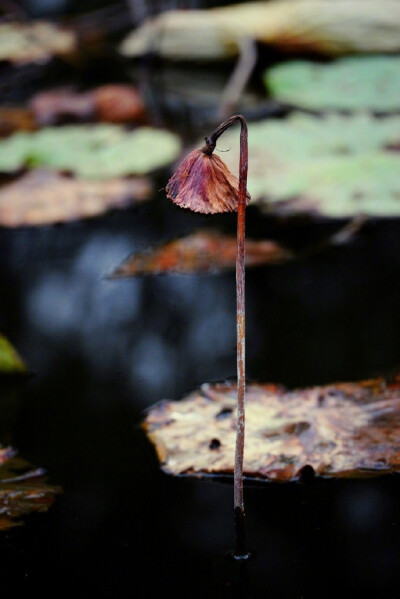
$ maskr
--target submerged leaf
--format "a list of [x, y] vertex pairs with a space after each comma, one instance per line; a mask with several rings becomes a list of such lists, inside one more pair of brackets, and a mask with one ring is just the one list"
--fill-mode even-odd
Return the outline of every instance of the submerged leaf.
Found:
[[63, 222], [96, 216], [112, 208], [121, 208], [133, 203], [146, 200], [150, 195], [152, 188], [150, 181], [146, 178], [117, 178], [104, 181], [88, 180], [70, 177], [44, 169], [35, 169], [12, 182], [0, 188], [0, 226], [15, 227], [27, 225], [39, 225]]
[[382, 112], [399, 110], [400, 86], [400, 58], [396, 56], [373, 56], [344, 58], [329, 64], [320, 64], [307, 61], [297, 61], [280, 64], [268, 70], [265, 75], [265, 83], [272, 94], [277, 100], [309, 109], [321, 110], [328, 109], [354, 110], [369, 109]]
[[[145, 274], [176, 273], [184, 274], [211, 273], [234, 268], [236, 259], [237, 243], [236, 237], [224, 235], [216, 231], [199, 230], [184, 238], [171, 241], [152, 250], [138, 253], [129, 258], [111, 273], [112, 278], [135, 276]], [[258, 241], [246, 239], [246, 266], [250, 267], [265, 264], [274, 264], [289, 258], [290, 252], [275, 242], [267, 240]]]
[[16, 457], [16, 451], [9, 447], [0, 448], [0, 531], [22, 524], [21, 518], [33, 512], [46, 512], [54, 501], [56, 496], [62, 492], [60, 487], [47, 484], [44, 479], [44, 471], [40, 469], [32, 469], [28, 463], [20, 458]]
[[363, 0], [359, 2], [344, 0], [273, 0], [266, 2], [251, 2], [203, 10], [170, 10], [148, 20], [125, 39], [120, 48], [122, 55], [136, 57], [155, 52], [168, 59], [188, 61], [197, 60], [214, 60], [230, 58], [239, 54], [241, 39], [250, 38], [289, 53], [312, 53], [335, 56], [357, 52], [393, 52], [400, 49], [400, 6], [397, 0]]
[[19, 65], [31, 63], [42, 63], [46, 62], [53, 56], [61, 56], [71, 54], [76, 48], [77, 40], [74, 32], [65, 28], [60, 27], [53, 23], [41, 21], [33, 21], [29, 23], [16, 22], [0, 24], [0, 61], [9, 61], [15, 65]]
[[[362, 214], [377, 216], [398, 216], [400, 212], [400, 181], [398, 175], [400, 164], [400, 117], [396, 116], [376, 119], [366, 114], [357, 114], [353, 116], [327, 115], [324, 119], [302, 114], [293, 114], [283, 121], [260, 121], [249, 125], [249, 163], [248, 186], [252, 201], [265, 210], [283, 214], [292, 213], [310, 213], [339, 218]], [[224, 135], [224, 147], [232, 147], [232, 151], [225, 154], [224, 158], [231, 170], [237, 170], [238, 158], [235, 153], [232, 133], [228, 130]]]
[[113, 177], [144, 174], [167, 165], [178, 157], [180, 149], [180, 142], [178, 137], [169, 132], [148, 127], [140, 127], [131, 132], [124, 130], [122, 126], [105, 124], [106, 125], [87, 125], [47, 128], [31, 133], [20, 132], [0, 142], [0, 171], [12, 172], [25, 166], [45, 166], [55, 169], [74, 173], [82, 177], [102, 179]]
[[26, 372], [26, 367], [23, 361], [15, 349], [7, 339], [0, 333], [0, 374], [17, 374]]
[[[291, 481], [307, 473], [325, 477], [360, 477], [400, 471], [400, 381], [390, 384], [382, 378], [354, 383], [342, 383], [287, 392], [281, 387], [266, 384], [248, 385], [246, 393], [246, 440], [244, 458], [244, 473], [247, 477], [266, 480]], [[179, 402], [164, 401], [151, 409], [144, 423], [148, 436], [155, 445], [163, 469], [170, 474], [195, 476], [233, 474], [234, 465], [236, 406], [237, 387], [226, 385], [206, 385]]]

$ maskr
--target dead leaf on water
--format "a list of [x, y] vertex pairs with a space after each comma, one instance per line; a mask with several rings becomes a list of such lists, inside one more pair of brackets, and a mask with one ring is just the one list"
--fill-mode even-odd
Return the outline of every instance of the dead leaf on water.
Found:
[[[380, 378], [356, 383], [342, 383], [290, 391], [276, 385], [260, 384], [248, 385], [246, 395], [246, 437], [244, 459], [244, 473], [248, 478], [285, 482], [295, 480], [307, 471], [322, 477], [359, 477], [400, 472], [400, 379], [392, 383]], [[171, 474], [199, 476], [232, 474], [234, 464], [236, 405], [236, 387], [229, 385], [206, 385], [180, 401], [163, 401], [150, 410], [143, 426], [156, 448], [163, 470]]]
[[12, 527], [23, 524], [22, 518], [31, 513], [38, 512], [46, 512], [54, 502], [57, 495], [62, 492], [61, 487], [45, 483], [44, 472], [41, 468], [34, 469], [24, 460], [18, 457], [15, 450], [9, 447], [0, 448], [0, 531], [6, 530]]
[[41, 126], [45, 126], [74, 121], [98, 121], [114, 123], [139, 123], [145, 121], [145, 106], [139, 93], [133, 86], [118, 84], [108, 84], [83, 92], [60, 88], [40, 92], [32, 98], [30, 104], [35, 121]]
[[33, 131], [36, 127], [36, 123], [33, 114], [28, 109], [4, 106], [0, 106], [0, 137], [5, 137], [17, 131]]
[[[182, 274], [211, 273], [235, 268], [237, 243], [236, 237], [227, 235], [211, 230], [199, 230], [183, 238], [174, 240], [150, 250], [138, 253], [130, 257], [114, 270], [111, 274], [112, 278], [136, 276], [146, 274], [177, 273]], [[247, 239], [246, 244], [246, 267], [279, 263], [291, 257], [290, 251], [275, 242], [267, 240], [255, 240]]]
[[71, 177], [45, 169], [37, 169], [23, 175], [14, 181], [0, 187], [0, 226], [12, 227], [42, 225], [75, 220], [97, 216], [113, 208], [119, 208], [148, 199], [153, 188], [150, 181], [147, 177], [125, 178], [115, 178], [103, 181], [89, 180]]
[[13, 22], [0, 24], [0, 61], [6, 61], [18, 66], [30, 63], [43, 63], [47, 62], [54, 56], [65, 56], [71, 54], [75, 51], [77, 43], [76, 35], [73, 31], [50, 22], [40, 21], [34, 21], [30, 22]]

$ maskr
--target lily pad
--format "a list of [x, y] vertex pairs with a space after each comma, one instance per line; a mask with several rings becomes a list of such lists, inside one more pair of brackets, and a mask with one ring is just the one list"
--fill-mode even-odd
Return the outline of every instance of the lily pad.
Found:
[[[293, 481], [306, 473], [324, 477], [359, 477], [400, 472], [400, 384], [398, 380], [391, 384], [382, 378], [354, 383], [342, 383], [290, 391], [270, 384], [248, 385], [246, 393], [246, 440], [244, 458], [244, 473], [246, 477], [267, 481]], [[170, 474], [198, 476], [232, 474], [234, 466], [236, 403], [237, 388], [232, 385], [206, 385], [181, 401], [164, 401], [151, 409], [143, 426], [156, 448], [163, 470]]]
[[279, 101], [309, 109], [322, 110], [330, 109], [351, 110], [368, 109], [381, 112], [400, 110], [400, 58], [396, 56], [374, 56], [372, 57], [359, 57], [343, 58], [330, 64], [319, 64], [307, 61], [294, 61], [278, 65], [268, 70], [265, 74], [265, 82], [272, 95]]
[[0, 225], [8, 227], [31, 226], [63, 222], [92, 217], [99, 215], [113, 208], [120, 208], [149, 199], [152, 189], [151, 181], [146, 177], [113, 178], [101, 181], [71, 177], [45, 169], [35, 169], [0, 188]]
[[49, 22], [41, 21], [29, 22], [31, 23], [13, 22], [0, 24], [0, 61], [5, 61], [13, 63], [15, 65], [21, 65], [31, 63], [45, 63], [54, 56], [61, 56], [68, 55], [75, 51], [77, 42], [76, 34], [73, 31]]
[[[110, 274], [112, 278], [136, 276], [146, 274], [175, 273], [183, 274], [212, 273], [235, 268], [237, 245], [236, 237], [222, 234], [216, 231], [199, 230], [190, 234], [186, 237], [174, 240], [150, 250], [138, 253], [127, 259]], [[246, 243], [246, 266], [250, 267], [265, 264], [275, 264], [291, 257], [290, 252], [275, 242], [267, 240], [256, 241], [248, 239]]]
[[0, 333], [0, 374], [20, 374], [26, 372], [26, 367], [23, 361], [15, 349], [9, 341]]
[[362, 0], [362, 8], [359, 2], [344, 0], [273, 0], [261, 2], [250, 2], [202, 10], [169, 10], [145, 21], [143, 25], [130, 33], [120, 46], [120, 52], [127, 57], [138, 57], [150, 53], [157, 53], [164, 58], [173, 60], [186, 61], [200, 60], [205, 61], [227, 59], [239, 54], [241, 39], [248, 38], [275, 48], [286, 53], [312, 53], [330, 56], [337, 56], [354, 53], [394, 52], [400, 49], [400, 6], [397, 0]]
[[83, 92], [78, 92], [70, 89], [58, 88], [40, 92], [31, 99], [30, 106], [36, 122], [41, 126], [55, 125], [61, 122], [85, 122], [93, 120], [114, 123], [144, 122], [145, 118], [145, 108], [143, 100], [139, 92], [132, 86], [119, 84], [108, 84]]
[[35, 167], [44, 166], [57, 170], [71, 172], [83, 177], [101, 179], [133, 175], [142, 175], [167, 165], [178, 157], [180, 149], [180, 142], [177, 136], [169, 132], [148, 127], [140, 127], [131, 132], [118, 125], [103, 124], [105, 125], [87, 125], [44, 128], [36, 132], [19, 132], [0, 142], [0, 171], [13, 172], [25, 166]]
[[[253, 203], [257, 203], [262, 209], [280, 214], [308, 213], [337, 218], [348, 217], [358, 214], [377, 216], [400, 216], [400, 181], [398, 175], [400, 164], [400, 117], [394, 116], [378, 119], [366, 114], [347, 116], [330, 114], [322, 118], [296, 113], [283, 121], [264, 120], [249, 125], [249, 168], [248, 187]], [[237, 153], [237, 133], [228, 131], [218, 144], [221, 149], [233, 148], [224, 154], [224, 159], [230, 169], [237, 172], [239, 159]]]
[[15, 450], [9, 447], [0, 448], [0, 531], [6, 530], [12, 527], [23, 524], [22, 517], [34, 512], [46, 512], [54, 502], [56, 496], [62, 492], [59, 486], [50, 485], [45, 482], [43, 469], [38, 468], [34, 469], [24, 460], [18, 457]]

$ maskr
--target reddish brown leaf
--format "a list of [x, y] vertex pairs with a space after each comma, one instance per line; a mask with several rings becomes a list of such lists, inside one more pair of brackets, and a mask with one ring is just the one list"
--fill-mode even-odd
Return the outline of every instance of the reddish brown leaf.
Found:
[[38, 93], [32, 99], [30, 105], [34, 116], [37, 123], [42, 126], [54, 125], [62, 122], [89, 121], [98, 121], [114, 123], [126, 123], [131, 122], [140, 123], [145, 120], [145, 108], [142, 100], [136, 89], [127, 85], [105, 85], [89, 91], [79, 93], [69, 89], [61, 88]]
[[43, 469], [36, 469], [32, 470], [27, 462], [17, 457], [14, 449], [9, 448], [0, 448], [0, 531], [23, 524], [20, 518], [34, 512], [46, 512], [54, 501], [56, 496], [62, 492], [61, 487], [48, 485], [45, 481]]
[[101, 181], [80, 179], [63, 175], [59, 173], [42, 169], [38, 169], [27, 173], [13, 182], [3, 186], [0, 190], [0, 226], [14, 227], [26, 225], [40, 225], [86, 218], [96, 216], [112, 208], [124, 207], [134, 202], [143, 201], [148, 198], [151, 192], [151, 182], [146, 178], [118, 178]]
[[95, 114], [95, 108], [92, 96], [88, 93], [84, 93], [78, 94], [66, 89], [55, 89], [36, 94], [32, 99], [30, 104], [35, 120], [39, 126], [43, 126], [54, 125], [64, 121], [85, 121], [93, 119]]
[[[344, 383], [304, 389], [289, 392], [280, 387], [264, 384], [248, 386], [246, 396], [246, 441], [244, 461], [244, 472], [247, 477], [266, 480], [287, 481], [298, 479], [305, 471], [324, 477], [360, 477], [400, 471], [400, 391], [399, 380], [391, 384], [382, 378], [355, 383]], [[206, 385], [179, 402], [163, 402], [151, 409], [143, 425], [156, 448], [163, 470], [176, 475], [185, 474], [197, 476], [232, 474], [234, 462], [236, 387], [225, 385]]]
[[[178, 239], [167, 243], [152, 250], [138, 253], [129, 258], [113, 271], [111, 277], [118, 277], [135, 276], [145, 274], [157, 274], [169, 272], [186, 274], [215, 272], [235, 268], [236, 252], [236, 237], [224, 235], [216, 231], [201, 230], [191, 234], [185, 238]], [[246, 263], [247, 267], [278, 263], [290, 257], [290, 252], [275, 242], [266, 240], [257, 241], [248, 239], [246, 243]]]
[[21, 130], [26, 131], [30, 131], [36, 129], [35, 121], [31, 112], [25, 109], [1, 106], [0, 109], [0, 137], [4, 137], [9, 135], [15, 131]]
[[91, 93], [94, 103], [96, 112], [98, 119], [105, 122], [118, 123], [125, 123], [132, 122], [139, 123], [145, 121], [145, 107], [142, 99], [137, 90], [131, 86], [111, 84], [99, 87]]

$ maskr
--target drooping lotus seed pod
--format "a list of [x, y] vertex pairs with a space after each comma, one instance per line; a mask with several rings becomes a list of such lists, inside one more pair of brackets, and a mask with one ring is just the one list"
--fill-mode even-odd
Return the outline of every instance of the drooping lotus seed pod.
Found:
[[[238, 179], [230, 171], [224, 162], [217, 156], [210, 152], [210, 148], [207, 144], [204, 148], [192, 151], [182, 163], [169, 181], [166, 187], [167, 197], [180, 207], [207, 214], [211, 214], [237, 211], [238, 203]], [[250, 202], [250, 196], [247, 192], [246, 203]]]

